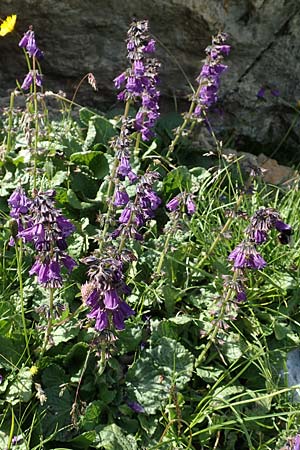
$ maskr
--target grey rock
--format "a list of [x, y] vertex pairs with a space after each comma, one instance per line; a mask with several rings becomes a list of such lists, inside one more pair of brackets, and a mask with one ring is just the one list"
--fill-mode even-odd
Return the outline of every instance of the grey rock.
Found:
[[[262, 151], [265, 145], [273, 145], [277, 152], [289, 148], [297, 149], [300, 161], [299, 142], [299, 119], [295, 122], [287, 137], [283, 139], [298, 112], [295, 104], [300, 97], [300, 63], [298, 58], [300, 47], [300, 0], [88, 0], [1, 0], [1, 17], [14, 13], [18, 15], [17, 32], [0, 39], [0, 94], [6, 96], [13, 87], [15, 78], [21, 82], [26, 71], [26, 64], [17, 43], [20, 37], [30, 24], [34, 25], [39, 45], [45, 51], [45, 58], [42, 64], [45, 77], [46, 89], [53, 90], [63, 89], [71, 98], [82, 76], [93, 71], [100, 89], [95, 94], [87, 83], [83, 83], [77, 98], [80, 103], [104, 109], [116, 103], [113, 80], [126, 66], [126, 51], [124, 41], [127, 29], [132, 17], [149, 19], [152, 32], [158, 42], [158, 56], [162, 63], [161, 74], [162, 107], [164, 111], [173, 110], [175, 103], [182, 112], [187, 106], [186, 96], [190, 93], [188, 79], [192, 84], [199, 72], [205, 48], [210, 42], [211, 35], [221, 29], [229, 33], [232, 52], [228, 59], [229, 69], [223, 77], [218, 108], [223, 112], [210, 115], [215, 129], [236, 142], [241, 150], [248, 150], [256, 146]], [[257, 99], [256, 94], [262, 86], [266, 87], [266, 99]], [[272, 88], [280, 91], [280, 98], [271, 94]]]

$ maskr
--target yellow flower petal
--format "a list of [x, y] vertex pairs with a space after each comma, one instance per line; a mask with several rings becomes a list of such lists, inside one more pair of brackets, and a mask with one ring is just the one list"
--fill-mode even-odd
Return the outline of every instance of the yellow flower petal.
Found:
[[9, 33], [13, 31], [15, 26], [17, 15], [13, 15], [9, 16], [1, 23], [0, 28], [0, 36], [4, 36]]

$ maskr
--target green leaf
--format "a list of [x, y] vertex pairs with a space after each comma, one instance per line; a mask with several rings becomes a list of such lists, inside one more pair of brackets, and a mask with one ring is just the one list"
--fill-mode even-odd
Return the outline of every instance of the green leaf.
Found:
[[10, 385], [6, 394], [6, 401], [14, 405], [20, 402], [27, 402], [30, 400], [32, 393], [32, 375], [28, 367], [22, 367], [19, 371], [15, 377]]
[[94, 123], [95, 122], [91, 119], [88, 123], [88, 128], [83, 148], [84, 151], [88, 150], [92, 145], [96, 137], [96, 129]]
[[2, 301], [0, 304], [0, 335], [5, 335], [9, 330], [12, 326], [12, 322], [14, 321], [14, 317], [16, 313], [12, 304], [6, 301]]
[[146, 356], [139, 359], [129, 368], [126, 379], [128, 384], [130, 397], [135, 397], [138, 402], [144, 407], [146, 412], [153, 415], [160, 408], [170, 392], [172, 385], [176, 384], [177, 389], [182, 389], [191, 377], [193, 369], [193, 357], [189, 351], [181, 344], [173, 339], [164, 337], [159, 339], [154, 347], [145, 351]]
[[66, 342], [72, 339], [78, 335], [79, 331], [78, 323], [77, 323], [75, 319], [72, 320], [57, 327], [56, 327], [52, 333], [52, 337], [55, 344], [56, 345], [57, 345], [62, 342]]
[[75, 209], [82, 209], [82, 207], [81, 203], [76, 195], [72, 189], [68, 189], [67, 192], [67, 199], [71, 206]]
[[53, 364], [45, 369], [42, 375], [42, 383], [47, 399], [44, 405], [39, 407], [39, 412], [44, 435], [47, 437], [54, 433], [55, 433], [55, 439], [66, 440], [68, 436], [68, 433], [65, 427], [71, 424], [71, 419], [70, 412], [73, 404], [75, 392], [70, 393], [66, 375], [61, 367]]
[[188, 382], [192, 375], [193, 369], [193, 355], [180, 343], [175, 340], [166, 337], [162, 337], [158, 342], [158, 345], [151, 350], [151, 355], [157, 365], [164, 368], [165, 372], [169, 374], [170, 378], [175, 380], [176, 385], [180, 390]]
[[229, 333], [229, 334], [223, 336], [224, 343], [222, 347], [222, 353], [227, 357], [230, 362], [233, 362], [240, 358], [243, 354], [246, 348], [246, 346], [240, 335], [235, 333]]
[[81, 172], [74, 172], [71, 174], [72, 184], [72, 189], [79, 197], [80, 198], [84, 200], [87, 199], [94, 199], [98, 191], [98, 185], [97, 181], [90, 176], [85, 173]]
[[6, 369], [10, 369], [17, 364], [20, 359], [23, 352], [24, 346], [25, 344], [23, 340], [20, 336], [16, 336], [9, 338], [2, 336], [0, 336], [0, 366]]
[[99, 417], [103, 408], [103, 402], [98, 400], [89, 404], [85, 411], [84, 415], [82, 417], [81, 415], [81, 420], [80, 424], [83, 430], [87, 431], [94, 430], [95, 428], [99, 423]]
[[73, 153], [70, 158], [72, 162], [78, 165], [82, 165], [86, 166], [90, 168], [94, 174], [96, 178], [101, 179], [109, 172], [109, 167], [107, 159], [104, 153], [100, 151], [82, 151], [84, 152]]
[[57, 171], [51, 181], [51, 185], [52, 187], [61, 186], [67, 178], [68, 177], [68, 173], [65, 171]]
[[110, 143], [109, 142], [114, 135], [115, 137], [116, 131], [114, 127], [111, 122], [104, 117], [98, 115], [94, 117], [94, 122], [97, 133], [96, 138], [97, 143], [100, 143], [106, 146]]
[[170, 194], [169, 193], [178, 189], [182, 190], [186, 190], [189, 191], [191, 187], [191, 175], [187, 167], [183, 166], [179, 166], [179, 167], [169, 172], [165, 178], [163, 183], [166, 194]]
[[85, 449], [89, 449], [91, 445], [95, 442], [97, 435], [95, 431], [88, 431], [82, 434], [78, 436], [67, 442], [71, 442], [76, 449], [77, 447], [81, 450]]
[[206, 382], [208, 383], [212, 383], [218, 380], [222, 374], [223, 372], [224, 371], [213, 366], [207, 366], [209, 367], [197, 368], [196, 367], [196, 372], [198, 376]]
[[81, 108], [79, 111], [79, 115], [80, 119], [83, 124], [88, 125], [88, 124], [90, 120], [95, 114], [95, 112], [90, 110], [90, 109], [85, 108]]
[[133, 436], [129, 435], [126, 436], [118, 426], [114, 424], [112, 424], [105, 427], [100, 431], [99, 436], [99, 444], [96, 448], [103, 448], [106, 450], [137, 450], [137, 444], [135, 439]]

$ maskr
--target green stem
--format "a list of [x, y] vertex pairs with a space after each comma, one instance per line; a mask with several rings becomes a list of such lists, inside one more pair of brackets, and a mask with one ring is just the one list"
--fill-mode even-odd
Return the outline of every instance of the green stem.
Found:
[[[234, 291], [233, 289], [229, 288], [223, 301], [222, 306], [214, 327], [213, 331], [209, 336], [208, 341], [205, 347], [198, 358], [197, 359], [197, 365], [201, 365], [205, 358], [207, 353], [214, 342], [219, 330], [218, 321], [223, 320], [226, 309], [227, 304], [230, 299], [232, 294]], [[235, 281], [239, 272], [235, 271], [233, 277], [233, 281]]]
[[21, 313], [23, 328], [25, 343], [27, 353], [29, 360], [31, 359], [28, 336], [27, 331], [25, 314], [24, 299], [23, 287], [22, 270], [22, 260], [23, 248], [23, 244], [21, 239], [17, 240], [19, 241], [15, 240], [16, 253], [17, 265], [17, 270], [19, 282], [19, 292], [21, 308]]
[[[114, 199], [113, 190], [115, 186], [115, 179], [117, 171], [119, 165], [119, 161], [117, 157], [115, 157], [113, 164], [106, 196], [107, 199], [110, 200], [109, 203], [102, 232], [101, 236], [101, 240], [99, 244], [99, 250], [101, 251], [103, 247], [104, 243], [104, 240], [108, 230], [110, 222], [111, 215], [113, 210], [113, 206]], [[123, 119], [126, 119], [129, 113], [130, 104], [130, 100], [129, 99], [126, 103], [124, 112]]]
[[[168, 151], [165, 158], [169, 158], [171, 154], [172, 154], [179, 139], [180, 138], [183, 131], [187, 125], [191, 120], [191, 116], [194, 110], [196, 105], [196, 101], [194, 100], [193, 100], [190, 105], [190, 106], [189, 110], [182, 124], [177, 131], [175, 136], [170, 145]], [[199, 83], [196, 93], [193, 95], [195, 99], [199, 96], [200, 90], [202, 86]]]
[[52, 325], [54, 317], [54, 310], [53, 306], [54, 300], [54, 288], [50, 288], [49, 291], [49, 315], [48, 322], [45, 334], [44, 342], [43, 347], [41, 352], [41, 356], [43, 355], [46, 349], [48, 343], [52, 328]]
[[[209, 249], [201, 259], [196, 266], [197, 269], [202, 267], [203, 263], [208, 259], [223, 236], [223, 235], [227, 230], [231, 224], [233, 220], [233, 217], [229, 217], [221, 230], [211, 245]], [[243, 198], [243, 194], [241, 194], [237, 200], [235, 208], [237, 210]]]
[[32, 60], [33, 62], [33, 85], [34, 117], [35, 127], [34, 148], [34, 158], [33, 179], [33, 188], [34, 192], [36, 190], [37, 182], [37, 155], [38, 139], [39, 131], [38, 110], [37, 92], [36, 75], [36, 59], [34, 55]]
[[14, 428], [15, 418], [13, 408], [11, 408], [11, 415], [12, 413], [11, 424], [10, 431], [8, 443], [6, 449], [9, 450], [10, 450], [14, 434]]
[[137, 158], [139, 154], [139, 149], [141, 138], [141, 134], [140, 131], [137, 135], [137, 136], [134, 149], [134, 154]]
[[161, 253], [157, 268], [156, 267], [155, 275], [159, 275], [161, 271], [165, 257], [166, 253], [167, 253], [171, 236], [171, 232], [170, 231], [167, 235], [164, 245], [164, 247], [162, 253]]
[[68, 120], [70, 119], [71, 111], [72, 108], [74, 104], [75, 100], [75, 99], [80, 88], [85, 79], [88, 77], [88, 72], [79, 82], [76, 88], [73, 96], [70, 102], [70, 104], [68, 114]]
[[15, 98], [14, 91], [10, 94], [9, 114], [8, 132], [7, 135], [7, 152], [10, 152], [11, 148], [12, 135], [13, 117], [14, 98], [14, 96]]

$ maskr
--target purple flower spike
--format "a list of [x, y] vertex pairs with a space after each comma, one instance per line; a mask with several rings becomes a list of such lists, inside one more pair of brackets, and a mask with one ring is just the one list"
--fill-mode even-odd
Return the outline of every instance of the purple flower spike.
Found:
[[[115, 86], [119, 89], [125, 85], [125, 89], [118, 94], [118, 99], [122, 101], [130, 100], [134, 102], [141, 102], [142, 104], [138, 110], [134, 125], [136, 130], [140, 132], [143, 141], [149, 141], [153, 136], [152, 130], [159, 115], [159, 108], [158, 104], [159, 96], [159, 92], [157, 89], [159, 63], [153, 58], [149, 58], [149, 53], [155, 52], [155, 43], [154, 39], [150, 39], [148, 21], [138, 21], [134, 20], [129, 29], [127, 43], [128, 57], [131, 67], [114, 79]], [[148, 98], [146, 102], [143, 99]]]
[[101, 331], [106, 328], [113, 327], [118, 330], [123, 330], [125, 327], [125, 320], [135, 313], [122, 298], [131, 293], [130, 288], [125, 284], [122, 269], [122, 264], [119, 259], [111, 257], [103, 257], [102, 259], [93, 256], [85, 258], [84, 262], [90, 266], [88, 273], [90, 281], [81, 287], [83, 302], [92, 309], [86, 316], [91, 319], [95, 319], [95, 329]]
[[60, 287], [62, 284], [61, 268], [64, 267], [70, 273], [77, 264], [65, 251], [67, 248], [66, 238], [75, 230], [74, 226], [69, 220], [62, 216], [61, 212], [54, 207], [55, 191], [51, 190], [37, 193], [33, 200], [28, 200], [21, 189], [12, 194], [9, 200], [9, 204], [13, 206], [11, 214], [15, 215], [22, 212], [25, 214], [23, 222], [21, 218], [17, 218], [18, 226], [18, 237], [22, 238], [25, 243], [30, 243], [34, 246], [38, 256], [29, 273], [31, 275], [37, 275], [38, 282], [45, 287], [56, 288]]
[[193, 98], [196, 104], [193, 114], [193, 118], [203, 120], [203, 113], [215, 103], [217, 102], [218, 98], [217, 94], [220, 86], [220, 76], [228, 67], [222, 63], [223, 55], [228, 55], [230, 51], [230, 46], [224, 43], [227, 37], [225, 33], [220, 33], [212, 39], [212, 45], [206, 48], [207, 57], [200, 73], [197, 79], [199, 86], [198, 90], [199, 94], [197, 98]]

